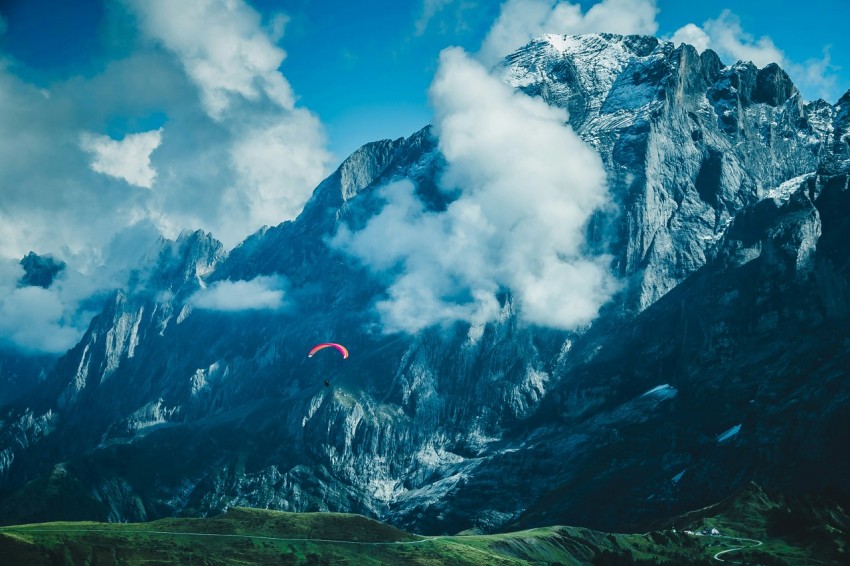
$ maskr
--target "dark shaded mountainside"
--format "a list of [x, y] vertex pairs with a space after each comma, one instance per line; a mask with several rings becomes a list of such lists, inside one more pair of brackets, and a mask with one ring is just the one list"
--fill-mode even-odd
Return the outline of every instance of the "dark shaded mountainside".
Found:
[[[237, 505], [296, 511], [329, 510], [362, 513], [420, 533], [567, 524], [622, 532], [717, 501], [752, 481], [790, 493], [830, 486], [848, 491], [850, 424], [850, 280], [849, 91], [833, 106], [821, 100], [806, 104], [782, 68], [741, 63], [725, 67], [715, 55], [641, 36], [542, 36], [506, 59], [498, 70], [509, 85], [569, 111], [572, 128], [601, 154], [616, 207], [597, 214], [588, 226], [589, 247], [610, 253], [625, 288], [590, 327], [569, 333], [530, 326], [518, 319], [510, 293], [501, 297], [502, 317], [478, 334], [462, 323], [413, 335], [381, 335], [373, 306], [388, 284], [327, 242], [342, 224], [357, 229], [384, 206], [378, 189], [393, 180], [410, 179], [426, 206], [440, 211], [451, 197], [437, 188], [444, 161], [429, 127], [406, 139], [371, 143], [358, 150], [319, 186], [298, 219], [256, 233], [228, 254], [208, 233], [186, 233], [148, 261], [92, 322], [88, 331], [33, 394], [0, 410], [0, 521], [7, 524], [50, 519], [144, 520], [169, 516], [206, 516]], [[188, 299], [197, 289], [225, 280], [249, 280], [262, 275], [281, 275], [288, 283], [286, 310], [230, 313], [193, 309]], [[331, 339], [348, 345], [351, 359], [305, 359], [310, 345]]]
[[597, 566], [640, 565], [709, 565], [714, 557], [736, 563], [787, 566], [793, 564], [846, 564], [850, 533], [850, 516], [846, 514], [847, 500], [842, 503], [826, 495], [770, 496], [753, 483], [737, 494], [713, 506], [676, 518], [674, 527], [668, 524], [643, 534], [606, 533], [584, 528], [558, 526], [487, 535], [471, 532], [450, 536], [420, 537], [358, 515], [331, 513], [293, 513], [233, 507], [225, 513], [211, 518], [170, 518], [144, 523], [58, 522], [0, 527], [0, 555], [14, 564], [181, 564], [186, 563], [223, 564], [484, 564], [587, 564]]

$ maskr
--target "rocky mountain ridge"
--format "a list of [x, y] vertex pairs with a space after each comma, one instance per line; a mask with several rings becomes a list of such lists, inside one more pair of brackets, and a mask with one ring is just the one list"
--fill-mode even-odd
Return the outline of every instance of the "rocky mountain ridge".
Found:
[[[616, 207], [597, 213], [588, 226], [589, 247], [611, 254], [625, 289], [587, 330], [566, 333], [522, 324], [508, 293], [501, 298], [502, 316], [473, 341], [464, 325], [430, 329], [415, 336], [380, 334], [373, 307], [386, 282], [327, 243], [341, 225], [358, 227], [383, 207], [378, 189], [396, 179], [410, 179], [427, 207], [440, 211], [451, 197], [438, 190], [438, 178], [445, 164], [429, 127], [406, 139], [366, 144], [320, 185], [298, 219], [261, 231], [227, 254], [211, 236], [197, 231], [167, 243], [107, 305], [78, 345], [59, 361], [38, 392], [0, 412], [0, 522], [24, 522], [28, 511], [21, 501], [46, 501], [53, 477], [68, 478], [93, 503], [93, 518], [120, 521], [175, 515], [206, 515], [238, 504], [289, 510], [332, 510], [364, 513], [424, 533], [561, 523], [617, 530], [720, 499], [750, 480], [791, 490], [816, 483], [849, 486], [836, 472], [816, 473], [822, 460], [844, 470], [847, 433], [848, 269], [847, 233], [850, 92], [836, 104], [805, 102], [782, 69], [742, 63], [724, 67], [715, 54], [646, 37], [596, 34], [585, 36], [543, 36], [508, 57], [497, 70], [509, 85], [569, 111], [571, 127], [601, 154]], [[192, 294], [219, 281], [249, 280], [273, 274], [287, 280], [287, 305], [281, 310], [232, 313], [194, 308]], [[304, 359], [307, 347], [333, 337], [354, 352], [346, 362]]]

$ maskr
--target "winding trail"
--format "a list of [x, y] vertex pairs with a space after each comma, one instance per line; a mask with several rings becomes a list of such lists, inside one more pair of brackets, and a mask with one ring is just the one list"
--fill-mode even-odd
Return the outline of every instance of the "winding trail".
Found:
[[720, 555], [727, 553], [745, 549], [749, 548], [753, 548], [763, 545], [762, 541], [757, 540], [753, 539], [749, 539], [736, 537], [722, 537], [733, 539], [739, 541], [743, 541], [752, 542], [756, 544], [740, 547], [736, 547], [721, 551], [717, 553], [713, 556], [714, 559], [722, 562], [725, 560], [721, 558], [720, 559]]
[[376, 542], [313, 538], [290, 538], [243, 534], [229, 534], [168, 531], [109, 529], [66, 529], [62, 528], [44, 529], [21, 527], [0, 527], [0, 533], [9, 532], [22, 534], [29, 532], [52, 533], [93, 533], [119, 535], [123, 534], [187, 536], [231, 538], [253, 539], [283, 542], [319, 542], [339, 544], [377, 546], [402, 545], [409, 545], [451, 538], [446, 536], [423, 537], [419, 539], [410, 541], [396, 541]]
[[728, 553], [750, 548], [755, 548], [764, 544], [762, 541], [758, 540], [739, 537], [733, 537], [721, 535], [703, 535], [694, 533], [694, 536], [728, 539], [738, 541], [744, 541], [756, 543], [746, 546], [735, 547], [718, 552], [713, 557], [714, 559], [721, 562], [725, 562], [724, 558], [720, 558], [721, 555]]

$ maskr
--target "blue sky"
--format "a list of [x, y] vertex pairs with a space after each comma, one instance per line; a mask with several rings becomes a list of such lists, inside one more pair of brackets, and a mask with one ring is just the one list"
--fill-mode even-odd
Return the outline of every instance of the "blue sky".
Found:
[[[455, 44], [475, 52], [499, 13], [501, 2], [481, 0], [444, 0], [431, 3], [440, 7], [424, 26], [425, 0], [404, 2], [384, 0], [366, 2], [299, 0], [249, 0], [249, 4], [267, 20], [279, 13], [290, 17], [279, 44], [288, 53], [281, 68], [303, 105], [319, 115], [327, 131], [329, 146], [338, 160], [369, 140], [407, 135], [431, 120], [426, 91], [436, 68], [439, 50]], [[78, 0], [73, 3], [55, 0], [6, 0], [0, 7], [8, 26], [1, 48], [19, 62], [18, 72], [36, 82], [47, 83], [76, 74], [96, 74], [108, 61], [128, 55], [134, 44], [132, 25], [117, 7], [107, 7], [101, 0]], [[802, 86], [808, 98], [831, 93], [831, 103], [850, 86], [850, 37], [845, 30], [850, 8], [845, 0], [820, 0], [806, 3], [790, 2], [782, 3], [754, 0], [743, 2], [708, 0], [689, 2], [658, 0], [658, 35], [669, 37], [688, 22], [700, 25], [729, 9], [739, 18], [743, 31], [756, 39], [766, 36], [792, 61], [802, 64], [813, 59], [822, 59], [827, 48], [835, 83], [824, 92]], [[128, 127], [142, 129], [148, 122], [133, 124], [133, 117], [127, 117]], [[596, 2], [580, 1], [585, 11]], [[154, 116], [151, 123], [163, 118]]]
[[[776, 60], [788, 71], [806, 98], [824, 97], [833, 103], [850, 85], [846, 0], [794, 3], [751, 1], [608, 0], [572, 2], [555, 0], [431, 0], [358, 2], [327, 0], [1, 0], [0, 11], [0, 339], [34, 351], [60, 352], [74, 343], [90, 319], [91, 298], [126, 281], [126, 270], [157, 245], [157, 237], [175, 238], [185, 229], [209, 231], [229, 249], [260, 228], [296, 218], [317, 185], [351, 152], [367, 141], [410, 135], [443, 113], [467, 112], [478, 117], [481, 131], [494, 119], [512, 124], [515, 138], [530, 130], [505, 102], [513, 97], [487, 70], [502, 57], [542, 33], [644, 33], [717, 51], [726, 63], [748, 58], [761, 66]], [[575, 185], [604, 190], [602, 177], [586, 178], [590, 169], [536, 147], [533, 131], [519, 146], [550, 165], [568, 168], [536, 182], [539, 190], [549, 185], [554, 199], [561, 179], [579, 175]], [[18, 260], [30, 250], [58, 257], [69, 266], [51, 289], [17, 288], [22, 273]], [[488, 156], [460, 166], [470, 178], [516, 179]], [[583, 146], [563, 131], [561, 154], [579, 154]], [[485, 87], [470, 101], [467, 91], [472, 80]], [[551, 121], [560, 133], [565, 117], [553, 110]], [[429, 86], [442, 83], [443, 93], [429, 100]], [[493, 140], [481, 139], [477, 145], [485, 152]], [[480, 113], [489, 95], [492, 114]], [[395, 312], [400, 327], [409, 312]], [[504, 183], [491, 187], [495, 193], [505, 192]], [[594, 274], [600, 266], [587, 264], [586, 271]]]

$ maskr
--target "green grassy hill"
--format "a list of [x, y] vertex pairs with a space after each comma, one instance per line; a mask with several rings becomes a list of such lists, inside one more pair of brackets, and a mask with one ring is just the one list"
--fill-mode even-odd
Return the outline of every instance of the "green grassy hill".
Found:
[[223, 515], [208, 519], [169, 519], [137, 524], [112, 524], [88, 522], [64, 522], [5, 527], [0, 530], [0, 554], [12, 564], [233, 564], [506, 564], [615, 564], [611, 559], [653, 559], [646, 564], [655, 564], [655, 556], [668, 563], [678, 563], [685, 556], [694, 563], [700, 563], [704, 554], [698, 541], [682, 537], [682, 548], [674, 544], [657, 545], [651, 535], [613, 535], [578, 528], [556, 527], [494, 535], [464, 535], [440, 537], [419, 537], [361, 516], [330, 513], [312, 513], [300, 514], [236, 508]]
[[792, 496], [766, 494], [757, 484], [751, 484], [736, 495], [707, 508], [689, 513], [677, 519], [676, 524], [681, 529], [698, 530], [706, 528], [716, 528], [724, 535], [745, 537], [762, 541], [762, 545], [751, 550], [742, 550], [729, 559], [747, 564], [781, 565], [812, 564], [850, 564], [850, 501], [844, 495], [823, 493]]
[[[755, 545], [735, 538], [751, 538], [763, 543], [759, 548], [736, 550], [724, 556], [729, 562], [753, 564], [835, 564], [846, 563], [848, 517], [841, 506], [828, 498], [770, 498], [755, 485], [732, 499], [676, 519], [678, 530], [662, 529], [643, 534], [616, 534], [571, 527], [549, 527], [510, 533], [422, 537], [358, 515], [331, 513], [288, 513], [235, 507], [222, 515], [205, 519], [173, 518], [144, 523], [122, 524], [87, 522], [59, 522], [0, 527], [0, 563], [29, 565], [54, 564], [117, 565], [194, 564], [237, 565], [260, 564], [541, 564], [642, 565], [719, 564], [712, 557], [720, 551]], [[725, 537], [688, 535], [684, 529], [696, 532], [717, 528]]]

